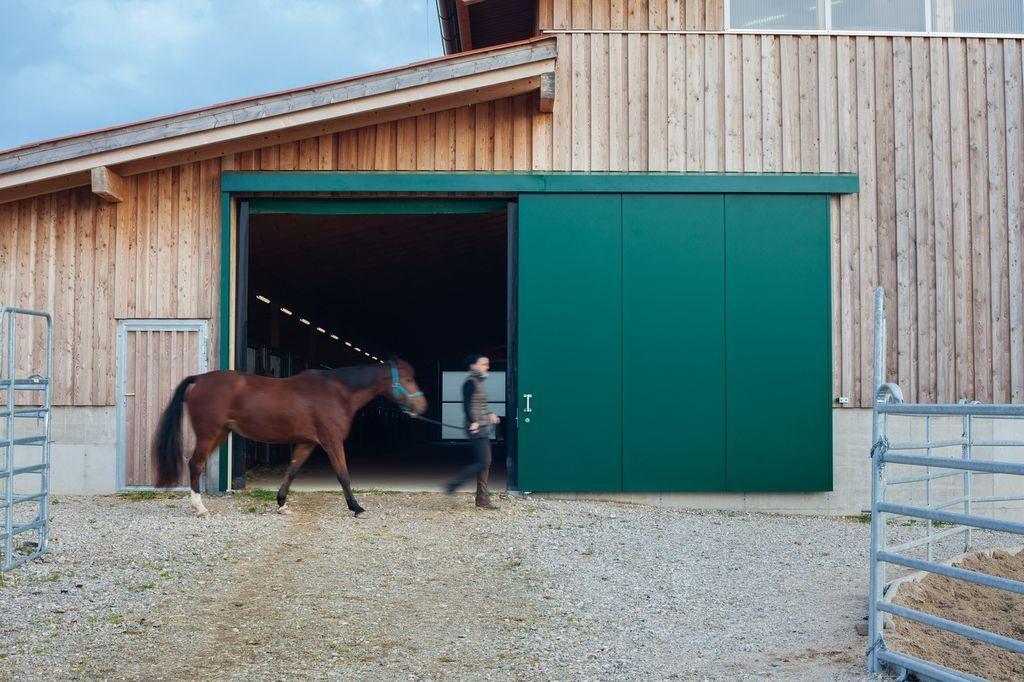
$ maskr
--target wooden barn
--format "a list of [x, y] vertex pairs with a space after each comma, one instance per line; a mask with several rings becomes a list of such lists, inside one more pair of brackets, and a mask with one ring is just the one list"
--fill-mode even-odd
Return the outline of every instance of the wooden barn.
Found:
[[[401, 356], [414, 363], [436, 420], [457, 415], [451, 390], [466, 352], [487, 352], [499, 369], [491, 398], [503, 419], [499, 446], [509, 487], [538, 492], [624, 495], [681, 505], [836, 513], [857, 513], [867, 504], [873, 292], [884, 286], [889, 304], [888, 366], [910, 401], [1024, 402], [1024, 178], [1024, 3], [1017, 1], [910, 0], [896, 13], [884, 2], [753, 0], [437, 0], [445, 56], [411, 65], [0, 151], [0, 303], [52, 311], [55, 321], [53, 486], [56, 491], [104, 492], [152, 485], [150, 441], [156, 416], [181, 377], [207, 369], [234, 368], [273, 376]], [[377, 462], [414, 472], [451, 471], [465, 451], [455, 434], [411, 422], [382, 402], [361, 416], [348, 447], [354, 483]], [[233, 438], [212, 461], [204, 484], [209, 491], [243, 488], [280, 463], [287, 451]]]

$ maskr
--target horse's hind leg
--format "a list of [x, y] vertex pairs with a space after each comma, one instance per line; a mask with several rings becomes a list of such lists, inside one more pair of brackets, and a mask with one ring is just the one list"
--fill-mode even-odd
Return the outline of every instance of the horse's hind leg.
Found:
[[196, 446], [189, 461], [190, 481], [190, 504], [195, 511], [197, 516], [208, 518], [210, 514], [203, 504], [200, 493], [200, 479], [206, 463], [210, 455], [217, 447], [226, 435], [226, 431], [213, 435], [205, 435], [197, 438]]
[[348, 507], [357, 517], [364, 513], [365, 509], [361, 507], [355, 499], [351, 489], [351, 484], [347, 466], [343, 443], [339, 441], [335, 444], [324, 444], [332, 466], [343, 489], [346, 501]]
[[291, 510], [287, 507], [286, 498], [291, 484], [298, 471], [308, 458], [316, 446], [312, 444], [298, 444], [294, 446], [291, 461], [287, 470], [282, 484], [277, 494], [278, 512], [282, 514], [290, 514]]

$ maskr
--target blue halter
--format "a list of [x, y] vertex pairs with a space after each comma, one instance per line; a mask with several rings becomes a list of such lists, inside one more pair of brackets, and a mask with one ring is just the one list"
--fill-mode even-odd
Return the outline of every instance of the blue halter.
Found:
[[[410, 399], [417, 397], [421, 397], [424, 395], [422, 391], [410, 392], [401, 384], [398, 371], [397, 365], [394, 361], [390, 362], [392, 377], [392, 397], [395, 402], [400, 404], [408, 412]], [[404, 401], [399, 400], [404, 395]]]

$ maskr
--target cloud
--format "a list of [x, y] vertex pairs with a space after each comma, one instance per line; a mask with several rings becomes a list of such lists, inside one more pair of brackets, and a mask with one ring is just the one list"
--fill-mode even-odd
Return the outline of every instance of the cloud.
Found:
[[423, 59], [441, 53], [433, 0], [44, 0], [0, 0], [6, 20], [0, 23], [0, 149], [32, 141], [165, 114], [227, 100], [339, 78]]

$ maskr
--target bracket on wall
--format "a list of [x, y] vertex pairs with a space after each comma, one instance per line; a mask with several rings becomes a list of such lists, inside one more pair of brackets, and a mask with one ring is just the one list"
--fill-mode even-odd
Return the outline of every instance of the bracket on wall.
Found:
[[547, 72], [540, 75], [539, 102], [539, 111], [543, 113], [551, 113], [553, 110], [555, 95], [555, 72]]
[[91, 169], [91, 189], [93, 193], [108, 202], [115, 203], [122, 202], [127, 194], [126, 185], [126, 180], [108, 167], [100, 166]]

